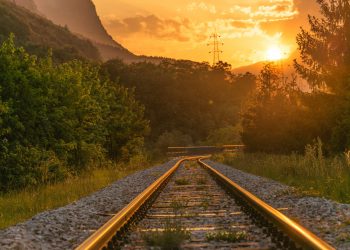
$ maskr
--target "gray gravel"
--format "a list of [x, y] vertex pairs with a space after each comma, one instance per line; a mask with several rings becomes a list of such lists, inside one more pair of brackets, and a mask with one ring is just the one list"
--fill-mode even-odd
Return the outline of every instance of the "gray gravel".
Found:
[[[0, 249], [72, 249], [81, 243], [98, 228], [111, 218], [113, 214], [122, 208], [173, 165], [174, 160], [163, 165], [138, 172], [116, 182], [110, 186], [65, 207], [39, 214], [28, 221], [0, 231]], [[284, 213], [297, 221], [339, 249], [350, 249], [350, 205], [337, 203], [326, 199], [313, 197], [302, 197], [295, 189], [268, 179], [251, 175], [222, 164], [206, 161], [217, 169], [236, 182], [276, 208], [289, 208]]]
[[288, 208], [282, 212], [319, 236], [338, 249], [350, 249], [350, 204], [342, 204], [322, 198], [316, 197], [307, 197], [303, 196], [295, 189], [272, 180], [246, 173], [229, 166], [207, 160], [206, 162], [224, 174], [229, 178], [266, 202], [276, 208]]
[[[144, 218], [132, 229], [127, 243], [120, 248], [124, 250], [151, 249], [146, 247], [150, 243], [145, 241], [145, 237], [149, 239], [157, 239], [157, 235], [162, 235], [154, 231], [161, 230], [166, 230], [170, 225], [179, 227], [187, 230], [188, 239], [179, 240], [180, 249], [192, 250], [197, 249], [219, 249], [223, 250], [242, 249], [276, 249], [276, 245], [268, 235], [261, 228], [257, 226], [238, 204], [227, 194], [223, 188], [217, 185], [214, 178], [206, 171], [197, 164], [189, 163], [184, 163], [178, 170], [148, 211]], [[207, 238], [208, 234], [214, 235], [219, 232], [224, 232], [233, 234], [238, 233], [245, 234], [242, 239], [232, 242], [220, 241], [216, 239], [208, 240]], [[164, 249], [166, 246], [157, 240]]]
[[169, 169], [174, 164], [174, 160], [168, 163], [139, 172], [117, 181], [112, 185], [67, 206], [54, 210], [41, 213], [37, 215], [28, 221], [9, 228], [4, 230], [0, 231], [0, 250], [11, 249], [26, 249], [30, 250], [39, 249], [73, 249], [82, 242], [97, 229], [110, 219], [112, 215], [121, 209], [153, 182]]

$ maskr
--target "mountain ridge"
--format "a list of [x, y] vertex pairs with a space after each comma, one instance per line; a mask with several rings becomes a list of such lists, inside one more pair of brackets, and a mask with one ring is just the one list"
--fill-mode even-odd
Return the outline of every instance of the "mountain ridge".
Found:
[[13, 4], [14, 2], [15, 4], [23, 7], [35, 13], [38, 13], [38, 9], [34, 1], [35, 0], [13, 0]]
[[[99, 17], [94, 4], [91, 0], [77, 0], [73, 1], [69, 0], [33, 0], [37, 6], [40, 13], [57, 24], [63, 26], [67, 26], [71, 31], [89, 39], [90, 39], [99, 50], [104, 61], [117, 58], [126, 61], [126, 62], [139, 60], [138, 57], [112, 38], [104, 27]], [[25, 2], [29, 0], [21, 0]], [[81, 13], [78, 16], [77, 13]]]
[[[146, 61], [153, 63], [159, 63], [163, 60], [173, 60], [169, 58], [135, 55], [112, 38], [104, 27], [99, 17], [94, 4], [91, 0], [73, 0], [75, 1], [67, 0], [6, 0], [11, 2], [16, 1], [16, 4], [20, 5], [35, 13], [40, 15], [60, 26], [65, 27], [82, 39], [89, 39], [98, 50], [103, 61], [106, 61], [114, 59], [118, 59], [124, 61], [125, 63], [142, 62]], [[82, 15], [77, 15], [77, 13], [86, 13]]]
[[17, 44], [24, 47], [29, 53], [45, 57], [51, 49], [55, 59], [59, 61], [66, 61], [74, 59], [84, 59], [96, 61], [100, 61], [101, 59], [100, 54], [96, 47], [88, 39], [78, 37], [65, 28], [54, 24], [52, 21], [48, 20], [24, 7], [18, 6], [14, 1], [0, 0], [0, 42], [8, 38], [12, 32], [15, 36]]

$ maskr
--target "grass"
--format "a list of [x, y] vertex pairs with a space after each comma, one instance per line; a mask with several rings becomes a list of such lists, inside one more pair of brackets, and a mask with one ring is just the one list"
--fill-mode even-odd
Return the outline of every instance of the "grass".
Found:
[[201, 178], [197, 180], [197, 185], [206, 185], [207, 183], [207, 179], [203, 178]]
[[198, 186], [194, 189], [197, 191], [203, 191], [209, 189], [205, 186]]
[[15, 192], [0, 195], [0, 229], [22, 222], [41, 212], [63, 206], [71, 203], [87, 195], [107, 186], [115, 181], [128, 175], [136, 171], [141, 168], [120, 168], [97, 169], [87, 174], [66, 180], [64, 182], [41, 187], [34, 189]]
[[177, 185], [181, 185], [179, 186], [184, 185], [189, 185], [189, 180], [183, 178], [179, 178], [175, 180], [175, 184]]
[[172, 201], [170, 205], [170, 206], [173, 210], [175, 214], [182, 212], [182, 210], [186, 208], [187, 204], [183, 202], [179, 201]]
[[350, 233], [345, 232], [341, 233], [341, 234], [337, 236], [336, 240], [338, 241], [336, 242], [350, 242]]
[[143, 235], [143, 238], [147, 246], [155, 247], [159, 247], [160, 249], [169, 250], [175, 250], [180, 249], [181, 244], [185, 241], [185, 240], [190, 239], [190, 233], [177, 224], [173, 224], [167, 223], [164, 230], [165, 231], [148, 232]]
[[243, 240], [247, 239], [247, 233], [244, 231], [235, 232], [223, 231], [218, 231], [220, 232], [207, 233], [206, 235], [206, 239], [209, 241], [223, 241], [232, 243], [239, 242]]
[[200, 206], [201, 207], [205, 209], [206, 210], [207, 210], [209, 206], [210, 200], [209, 198], [204, 198], [201, 203]]
[[322, 145], [320, 141], [313, 145], [307, 146], [304, 155], [293, 154], [289, 155], [278, 155], [258, 153], [240, 153], [221, 155], [215, 156], [216, 160], [232, 166], [238, 169], [257, 175], [266, 177], [286, 184], [295, 187], [299, 190], [301, 195], [321, 196], [345, 203], [350, 203], [350, 158], [347, 154], [330, 157], [324, 157], [322, 150]]

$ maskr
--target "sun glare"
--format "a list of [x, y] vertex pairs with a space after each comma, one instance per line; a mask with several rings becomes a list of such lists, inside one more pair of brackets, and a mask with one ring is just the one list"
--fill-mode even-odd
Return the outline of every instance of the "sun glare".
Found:
[[272, 61], [277, 61], [282, 59], [283, 58], [283, 54], [282, 50], [278, 47], [272, 47], [268, 49], [266, 54], [267, 58], [267, 60]]

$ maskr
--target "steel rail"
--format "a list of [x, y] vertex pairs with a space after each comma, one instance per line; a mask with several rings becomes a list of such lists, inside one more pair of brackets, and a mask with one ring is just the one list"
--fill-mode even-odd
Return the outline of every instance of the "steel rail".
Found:
[[200, 158], [198, 157], [188, 157], [179, 160], [173, 167], [157, 180], [136, 197], [133, 201], [114, 216], [110, 220], [94, 233], [85, 241], [81, 245], [76, 248], [76, 250], [94, 250], [101, 249], [107, 246], [109, 242], [123, 226], [127, 224], [130, 219], [153, 194], [158, 190], [161, 185], [167, 181], [169, 177], [173, 174], [184, 161], [193, 160]]
[[241, 187], [237, 184], [203, 161], [203, 160], [207, 158], [198, 159], [198, 163], [206, 169], [216, 177], [221, 182], [228, 188], [241, 198], [260, 213], [264, 217], [271, 222], [280, 229], [297, 244], [304, 249], [332, 250], [335, 249], [327, 243], [322, 240], [311, 232], [302, 226], [290, 219], [286, 216], [263, 201], [258, 198], [248, 191]]

